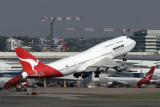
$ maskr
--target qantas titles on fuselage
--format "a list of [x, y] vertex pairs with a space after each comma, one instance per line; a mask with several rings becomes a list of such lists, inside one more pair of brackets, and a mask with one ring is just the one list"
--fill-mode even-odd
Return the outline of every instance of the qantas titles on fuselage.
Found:
[[123, 45], [125, 44], [118, 46], [112, 49], [114, 50], [119, 49], [125, 46]]

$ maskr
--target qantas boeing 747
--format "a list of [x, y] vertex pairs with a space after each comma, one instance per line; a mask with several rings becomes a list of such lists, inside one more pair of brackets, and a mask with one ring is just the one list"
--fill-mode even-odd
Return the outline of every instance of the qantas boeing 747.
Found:
[[[23, 68], [24, 72], [22, 74], [22, 78], [38, 78], [43, 77], [41, 78], [54, 77], [58, 77], [65, 76], [70, 74], [74, 74], [74, 77], [79, 78], [77, 77], [81, 76], [84, 78], [88, 76], [88, 73], [94, 72], [95, 76], [95, 77], [99, 77], [100, 71], [99, 69], [102, 67], [107, 69], [108, 71], [108, 68], [113, 68], [119, 71], [122, 71], [126, 69], [126, 66], [124, 66], [112, 60], [120, 56], [124, 56], [133, 49], [136, 43], [135, 41], [131, 39], [126, 36], [122, 36], [104, 42], [97, 45], [87, 50], [76, 55], [71, 56], [48, 64], [44, 64], [24, 49], [21, 47], [16, 48], [15, 51]], [[96, 70], [94, 71], [88, 70], [92, 68], [96, 68]]]

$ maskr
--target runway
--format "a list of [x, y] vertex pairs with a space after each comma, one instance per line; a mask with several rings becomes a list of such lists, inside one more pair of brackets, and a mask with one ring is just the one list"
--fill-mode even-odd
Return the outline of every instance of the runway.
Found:
[[[25, 96], [25, 92], [16, 92], [12, 90], [13, 91], [0, 91], [0, 106], [5, 107], [9, 107], [13, 106], [20, 107], [54, 107], [102, 107], [106, 107], [106, 106], [110, 107], [119, 106], [117, 107], [132, 106], [138, 107], [155, 106], [160, 106], [160, 89], [156, 88], [115, 88], [117, 89], [111, 88], [96, 88], [92, 89], [84, 88], [38, 88], [40, 89], [33, 90], [31, 91], [36, 91], [40, 94], [36, 96], [26, 95]], [[139, 98], [134, 96], [139, 96], [137, 95], [142, 96]], [[124, 95], [128, 97], [123, 97]], [[147, 97], [147, 98], [144, 96], [148, 95]], [[152, 95], [149, 98], [148, 96]], [[120, 96], [120, 99], [116, 99], [119, 98]]]
[[116, 106], [121, 107], [132, 106], [136, 106], [147, 107], [145, 106], [152, 107], [156, 106], [158, 107], [160, 105], [159, 102], [160, 100], [148, 100], [144, 99], [140, 100], [108, 100], [98, 99], [93, 100], [85, 99], [65, 99], [57, 97], [48, 97], [30, 96], [21, 96], [13, 97], [15, 96], [11, 96], [9, 97], [5, 97], [4, 103], [2, 104], [1, 102], [2, 107], [14, 107], [12, 106], [19, 107], [108, 107], [106, 106], [111, 107]]

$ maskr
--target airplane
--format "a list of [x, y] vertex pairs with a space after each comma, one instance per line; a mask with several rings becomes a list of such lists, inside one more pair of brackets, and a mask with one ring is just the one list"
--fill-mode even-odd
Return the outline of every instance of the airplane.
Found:
[[108, 85], [115, 84], [120, 84], [128, 86], [130, 86], [134, 84], [137, 84], [139, 88], [142, 84], [149, 84], [152, 78], [155, 68], [155, 66], [153, 66], [147, 74], [142, 78], [138, 78], [124, 77], [109, 77], [101, 78], [99, 79], [100, 83], [108, 83]]
[[17, 76], [12, 77], [14, 76], [6, 76], [0, 77], [0, 88], [7, 88], [15, 86], [18, 84], [22, 84], [20, 83], [25, 84], [26, 83], [26, 79], [22, 79], [21, 75], [17, 75]]
[[[79, 78], [81, 75], [83, 79], [84, 78], [88, 77], [88, 74], [92, 72], [94, 72], [96, 78], [98, 78], [100, 73], [100, 70], [98, 70], [102, 67], [104, 67], [106, 68], [106, 72], [109, 68], [113, 68], [117, 70], [118, 71], [122, 71], [127, 69], [126, 66], [123, 65], [119, 63], [117, 63], [112, 59], [119, 57], [119, 56], [123, 56], [123, 61], [125, 61], [128, 59], [124, 56], [126, 56], [126, 54], [132, 50], [136, 44], [136, 42], [126, 36], [121, 36], [116, 38], [115, 38], [101, 43], [85, 51], [75, 55], [47, 64], [43, 64], [43, 63], [21, 47], [15, 48], [15, 51], [23, 68], [24, 71], [21, 76], [23, 77], [21, 78], [39, 78], [56, 77], [60, 77], [65, 76], [71, 74], [73, 74], [75, 78]], [[96, 71], [90, 71], [91, 68], [96, 68]]]
[[0, 77], [3, 76], [14, 76], [21, 75], [23, 73], [21, 72], [17, 72], [9, 71], [7, 72], [0, 72]]

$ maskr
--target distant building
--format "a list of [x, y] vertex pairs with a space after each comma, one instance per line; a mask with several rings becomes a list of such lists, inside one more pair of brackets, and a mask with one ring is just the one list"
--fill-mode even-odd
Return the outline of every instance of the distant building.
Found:
[[[30, 47], [37, 46], [43, 49], [41, 50], [44, 51], [51, 51], [51, 47], [52, 49], [51, 44], [51, 40], [50, 39], [40, 38], [34, 38], [30, 43]], [[53, 38], [54, 43], [53, 44], [53, 51], [62, 51], [63, 47], [63, 46], [61, 42], [62, 39]]]
[[32, 49], [32, 47], [27, 46], [23, 46], [22, 48], [30, 52]]
[[23, 41], [21, 40], [16, 39], [12, 38], [8, 38], [6, 41], [6, 49], [9, 51], [13, 51], [15, 48], [23, 46], [22, 45]]
[[134, 36], [130, 37], [136, 41], [136, 45], [134, 49], [133, 50], [133, 51], [138, 52], [142, 52], [140, 51], [145, 52], [159, 52], [160, 50], [160, 30], [138, 30], [134, 32]]
[[0, 66], [1, 64], [0, 68], [0, 72], [5, 72], [9, 70], [11, 70], [11, 66], [4, 61], [2, 61], [4, 62], [0, 61]]

